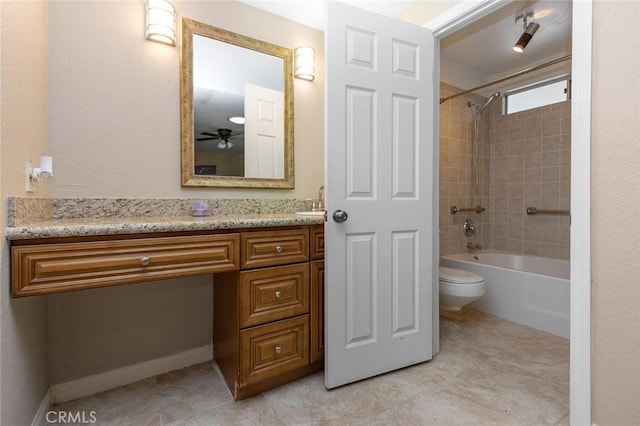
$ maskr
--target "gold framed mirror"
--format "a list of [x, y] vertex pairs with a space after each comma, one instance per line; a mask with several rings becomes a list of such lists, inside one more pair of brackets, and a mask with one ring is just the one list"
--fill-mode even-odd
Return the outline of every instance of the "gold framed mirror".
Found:
[[201, 187], [274, 188], [294, 189], [293, 123], [293, 95], [292, 50], [182, 17], [181, 69], [181, 172], [182, 186]]

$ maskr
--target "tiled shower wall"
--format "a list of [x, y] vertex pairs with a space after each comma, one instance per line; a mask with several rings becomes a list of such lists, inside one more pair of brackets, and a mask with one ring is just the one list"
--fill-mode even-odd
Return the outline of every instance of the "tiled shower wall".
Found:
[[[479, 135], [479, 189], [473, 190], [471, 171], [471, 158], [473, 127], [473, 110], [467, 106], [469, 101], [482, 105], [487, 99], [470, 94], [440, 104], [440, 255], [467, 251], [467, 241], [479, 242], [484, 249], [494, 249], [519, 254], [528, 254], [554, 258], [569, 259], [569, 216], [526, 215], [527, 206], [542, 209], [570, 209], [570, 102], [565, 102], [506, 116], [502, 115], [502, 101], [497, 100], [483, 113]], [[480, 205], [488, 210], [480, 214], [471, 212], [450, 214], [451, 205], [466, 208]], [[476, 227], [476, 236], [464, 237], [462, 225], [466, 219], [471, 219]], [[441, 82], [441, 98], [464, 90]]]
[[[490, 178], [489, 171], [490, 159], [489, 140], [489, 109], [482, 114], [478, 142], [478, 164], [479, 186], [476, 191], [473, 186], [472, 171], [472, 147], [474, 110], [468, 106], [469, 101], [482, 106], [486, 99], [473, 94], [452, 99], [440, 104], [440, 223], [440, 255], [467, 251], [466, 245], [468, 241], [479, 242], [484, 248], [490, 244], [491, 229], [489, 211]], [[451, 207], [469, 208], [479, 205], [487, 209], [484, 213], [462, 212], [453, 215], [450, 211]], [[476, 236], [467, 238], [463, 232], [463, 222], [470, 218], [476, 226]], [[441, 82], [441, 98], [463, 91], [458, 88]]]
[[521, 253], [553, 258], [569, 259], [569, 217], [552, 215], [526, 215], [526, 207], [535, 207], [539, 209], [570, 210], [570, 164], [571, 160], [570, 141], [571, 116], [570, 101], [564, 102], [509, 115], [502, 115], [501, 106], [498, 102], [491, 110], [493, 120], [491, 132], [490, 165], [490, 202], [492, 230], [492, 248], [513, 253]]

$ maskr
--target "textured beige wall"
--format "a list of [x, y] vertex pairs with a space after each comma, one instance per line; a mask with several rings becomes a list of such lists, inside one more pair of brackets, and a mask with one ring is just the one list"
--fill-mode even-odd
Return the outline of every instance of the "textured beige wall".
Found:
[[511, 253], [532, 255], [552, 258], [569, 259], [570, 222], [568, 216], [542, 215], [531, 216], [526, 214], [526, 207], [535, 207], [539, 209], [570, 209], [571, 143], [571, 103], [567, 101], [504, 116], [499, 102], [492, 105], [492, 121], [491, 190], [492, 248]]
[[[543, 216], [528, 216], [525, 209], [529, 206], [545, 209], [569, 209], [570, 185], [570, 102], [565, 102], [506, 116], [502, 112], [501, 102], [494, 101], [481, 116], [479, 136], [479, 189], [472, 192], [471, 160], [474, 114], [467, 105], [469, 101], [481, 105], [487, 100], [475, 94], [449, 100], [440, 106], [440, 255], [467, 251], [466, 245], [468, 241], [480, 242], [483, 248], [494, 249], [517, 254], [526, 254], [554, 258], [569, 259], [569, 217]], [[451, 214], [450, 207], [454, 205], [460, 207], [484, 206], [488, 211], [479, 214], [471, 212]], [[476, 237], [464, 237], [461, 223], [470, 218], [476, 226]], [[441, 96], [445, 97], [463, 90], [441, 82]]]
[[294, 79], [295, 179], [295, 190], [263, 190], [180, 188], [179, 48], [150, 42], [144, 38], [145, 1], [107, 1], [102, 2], [51, 2], [49, 10], [49, 149], [55, 161], [56, 176], [51, 185], [51, 196], [66, 197], [248, 198], [313, 198], [323, 182], [323, 36], [321, 32], [234, 1], [174, 1], [179, 17], [183, 16], [292, 49], [301, 45], [310, 45], [316, 49], [316, 80], [312, 82]]
[[417, 25], [422, 25], [432, 19], [451, 8], [455, 7], [462, 0], [438, 0], [436, 1], [416, 1], [408, 6], [402, 11], [395, 16], [395, 18], [401, 20]]
[[[315, 48], [317, 77], [314, 83], [295, 79], [295, 132], [296, 190], [185, 189], [180, 187], [179, 91], [179, 49], [147, 41], [144, 37], [145, 5], [143, 1], [125, 2], [50, 2], [49, 8], [49, 148], [55, 163], [55, 178], [50, 187], [51, 195], [60, 197], [259, 198], [314, 198], [323, 180], [323, 33], [236, 2], [174, 2], [179, 15], [290, 48], [308, 44]], [[212, 298], [211, 275], [191, 278], [49, 296], [50, 380], [54, 384], [202, 346], [212, 342]]]
[[[12, 299], [9, 294], [9, 250], [5, 235], [7, 205], [6, 200], [9, 195], [26, 196], [24, 166], [25, 162], [46, 153], [46, 71], [46, 35], [47, 5], [43, 2], [12, 2], [2, 1], [0, 5], [0, 145], [0, 227], [1, 231], [0, 278], [0, 425], [29, 425], [47, 389], [47, 297], [37, 297], [26, 299]], [[39, 195], [46, 195], [46, 185], [41, 185]]]
[[592, 378], [592, 420], [600, 426], [611, 425], [640, 425], [640, 274], [640, 246], [636, 232], [640, 215], [640, 103], [640, 25], [640, 2], [633, 1], [617, 2], [596, 1], [594, 7], [592, 102], [592, 255], [592, 335], [593, 339]]
[[[489, 171], [489, 133], [488, 129], [490, 117], [488, 111], [482, 114], [480, 122], [478, 152], [478, 168], [479, 186], [477, 190], [473, 190], [473, 180], [471, 171], [474, 128], [474, 111], [467, 106], [469, 101], [481, 106], [487, 100], [479, 95], [471, 94], [449, 100], [440, 105], [440, 192], [439, 196], [440, 204], [439, 220], [440, 240], [440, 255], [467, 252], [466, 244], [470, 241], [481, 243], [484, 248], [490, 248], [490, 238], [492, 234], [489, 203], [490, 188]], [[461, 208], [469, 208], [477, 205], [484, 206], [488, 210], [482, 213], [466, 212], [453, 215], [449, 212], [452, 205]], [[462, 89], [445, 83], [440, 83], [441, 97], [446, 97], [462, 91]], [[476, 227], [476, 235], [472, 237], [464, 236], [463, 224], [466, 219], [471, 219]]]
[[124, 286], [74, 292], [49, 296], [50, 383], [55, 384], [79, 378], [210, 344], [212, 336], [212, 277], [197, 277], [175, 279]]

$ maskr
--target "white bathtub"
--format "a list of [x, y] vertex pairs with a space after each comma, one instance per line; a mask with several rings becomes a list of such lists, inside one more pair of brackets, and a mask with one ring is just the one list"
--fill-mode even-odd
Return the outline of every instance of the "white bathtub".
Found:
[[525, 256], [489, 251], [472, 254], [453, 254], [440, 257], [440, 265], [470, 271], [483, 276], [487, 284], [486, 294], [480, 299], [469, 306], [487, 313], [560, 336], [569, 338], [570, 320], [570, 302], [569, 261], [531, 256]]

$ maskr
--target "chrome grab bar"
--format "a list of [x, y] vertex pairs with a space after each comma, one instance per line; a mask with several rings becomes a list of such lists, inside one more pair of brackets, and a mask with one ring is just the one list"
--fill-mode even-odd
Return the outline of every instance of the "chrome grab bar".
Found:
[[545, 214], [567, 215], [570, 215], [570, 210], [550, 210], [538, 209], [534, 207], [527, 207], [526, 212], [528, 215]]
[[476, 213], [480, 213], [486, 210], [486, 209], [478, 205], [472, 208], [459, 208], [455, 206], [452, 206], [450, 210], [451, 214], [455, 214], [459, 212], [466, 212], [471, 211]]

